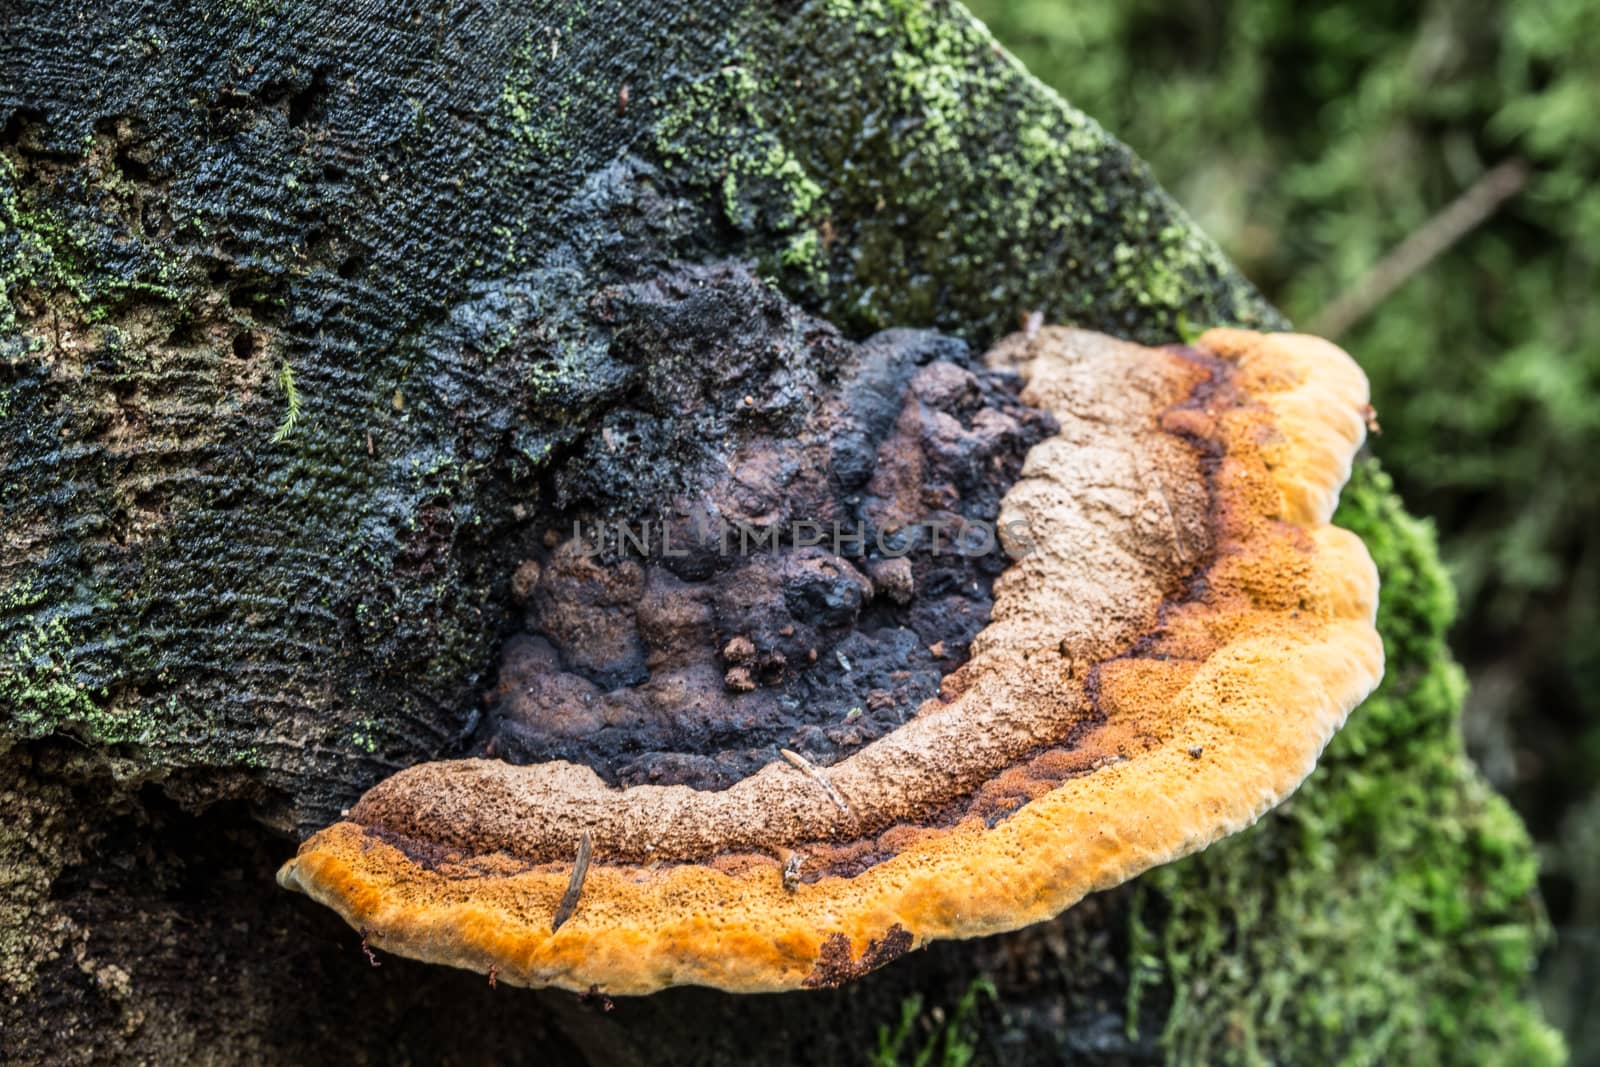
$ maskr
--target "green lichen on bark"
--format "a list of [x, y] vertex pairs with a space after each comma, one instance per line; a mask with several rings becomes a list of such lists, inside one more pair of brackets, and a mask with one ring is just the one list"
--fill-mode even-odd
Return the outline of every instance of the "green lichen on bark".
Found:
[[1008, 331], [1024, 312], [1155, 341], [1175, 336], [1177, 320], [1255, 325], [1280, 321], [1173, 202], [1153, 186], [1143, 165], [1093, 121], [1038, 85], [959, 5], [895, 0], [833, 0], [753, 13], [734, 32], [730, 62], [675, 95], [657, 132], [657, 148], [666, 160], [722, 205], [724, 220], [785, 284], [855, 332], [905, 324], [936, 325], [983, 338]]
[[1178, 1062], [1371, 1064], [1412, 1063], [1558, 1064], [1564, 1058], [1560, 1037], [1543, 1024], [1525, 991], [1546, 932], [1535, 895], [1536, 862], [1531, 843], [1517, 816], [1481, 779], [1464, 754], [1458, 725], [1465, 682], [1443, 639], [1456, 608], [1429, 526], [1407, 515], [1375, 460], [1359, 463], [1334, 520], [1364, 537], [1383, 579], [1379, 623], [1387, 657], [1386, 680], [1333, 740], [1314, 775], [1292, 798], [1256, 827], [1143, 878], [1135, 927], [1131, 1024], [1151, 1021], [1144, 1000], [1152, 985], [1171, 989], [1172, 1003], [1162, 1022], [1167, 1050]]

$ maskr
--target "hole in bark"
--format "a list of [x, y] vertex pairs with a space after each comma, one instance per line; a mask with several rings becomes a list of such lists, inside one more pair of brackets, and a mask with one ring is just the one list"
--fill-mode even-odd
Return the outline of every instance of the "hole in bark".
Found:
[[248, 316], [257, 323], [276, 323], [281, 319], [285, 308], [284, 285], [280, 279], [267, 278], [253, 281], [235, 281], [228, 293], [229, 304], [231, 308]]
[[16, 148], [20, 150], [27, 150], [29, 142], [34, 139], [38, 126], [43, 120], [43, 113], [33, 108], [18, 108], [0, 129], [0, 147]]
[[152, 169], [148, 161], [140, 158], [140, 151], [130, 145], [124, 145], [117, 150], [113, 158], [114, 165], [129, 179], [138, 182], [149, 182], [152, 178]]
[[290, 126], [299, 128], [320, 120], [325, 112], [325, 99], [328, 92], [327, 75], [325, 71], [319, 70], [314, 76], [311, 83], [304, 88], [294, 92], [289, 96], [287, 112]]
[[173, 327], [167, 338], [167, 343], [173, 346], [182, 348], [191, 347], [204, 342], [208, 323], [201, 317], [191, 314], [185, 314]]

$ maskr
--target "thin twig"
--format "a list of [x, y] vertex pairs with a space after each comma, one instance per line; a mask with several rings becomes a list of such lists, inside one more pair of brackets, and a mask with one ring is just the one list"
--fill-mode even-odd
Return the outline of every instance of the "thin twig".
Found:
[[1307, 331], [1331, 339], [1340, 336], [1364, 318], [1417, 273], [1486, 220], [1507, 200], [1525, 188], [1531, 174], [1527, 162], [1514, 157], [1495, 166], [1375, 264], [1350, 290], [1306, 320]]
[[788, 749], [780, 749], [780, 753], [787, 762], [817, 782], [843, 813], [849, 815], [849, 809], [845, 801], [823, 772], [803, 756]]
[[556, 932], [574, 913], [580, 897], [592, 855], [592, 836], [588, 830], [583, 830], [580, 840], [575, 865], [566, 891], [559, 903], [552, 921], [552, 933]]

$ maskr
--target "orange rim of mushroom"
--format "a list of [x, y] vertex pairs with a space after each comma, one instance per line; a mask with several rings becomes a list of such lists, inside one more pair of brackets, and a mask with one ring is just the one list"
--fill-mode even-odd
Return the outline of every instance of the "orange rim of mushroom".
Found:
[[[517, 984], [634, 995], [688, 983], [748, 992], [837, 985], [930, 940], [995, 934], [1053, 917], [1090, 892], [1114, 886], [1250, 825], [1304, 781], [1330, 737], [1382, 676], [1375, 567], [1358, 537], [1328, 523], [1366, 429], [1367, 381], [1350, 357], [1329, 342], [1301, 335], [1210, 330], [1193, 346], [1145, 347], [1086, 332], [1053, 327], [1005, 339], [987, 358], [1022, 374], [1025, 401], [1056, 414], [1061, 432], [1033, 448], [1000, 513], [1014, 560], [995, 584], [993, 613], [967, 660], [902, 727], [827, 768], [784, 756], [724, 791], [668, 786], [609, 787], [589, 768], [561, 761], [521, 767], [479, 758], [421, 764], [378, 784], [340, 822], [313, 835], [279, 872], [279, 882], [330, 906], [379, 947], [400, 955], [477, 970]], [[587, 834], [594, 860], [576, 880], [573, 860]]]

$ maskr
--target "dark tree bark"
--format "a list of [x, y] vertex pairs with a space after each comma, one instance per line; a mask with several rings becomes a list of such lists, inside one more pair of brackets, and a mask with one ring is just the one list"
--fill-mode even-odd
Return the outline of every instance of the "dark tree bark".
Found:
[[[741, 344], [778, 344], [783, 361], [811, 360], [822, 342], [773, 340], [792, 324], [857, 339], [884, 327], [933, 327], [981, 349], [1030, 312], [1155, 343], [1207, 324], [1281, 322], [1116, 142], [1034, 82], [955, 6], [904, 3], [366, 4], [253, 0], [83, 5], [0, 0], [0, 531], [1, 1052], [18, 1062], [303, 1062], [330, 1057], [392, 1062], [820, 1062], [861, 1060], [908, 1021], [906, 1048], [972, 1035], [988, 1056], [1140, 1063], [1189, 1054], [1231, 1056], [1551, 1047], [1519, 997], [1538, 927], [1521, 827], [1471, 778], [1451, 729], [1459, 698], [1441, 636], [1451, 608], [1427, 538], [1398, 508], [1374, 464], [1361, 470], [1345, 510], [1384, 568], [1391, 680], [1292, 816], [1264, 823], [1231, 857], [1259, 865], [1242, 891], [1227, 857], [1209, 855], [1018, 935], [927, 949], [841, 992], [745, 999], [692, 989], [620, 1003], [488, 986], [481, 977], [363, 954], [360, 936], [271, 880], [297, 842], [394, 769], [465, 750], [513, 612], [510, 577], [523, 551], [570, 494], [648, 495], [671, 462], [625, 466], [599, 454], [596, 428], [619, 413], [648, 412], [668, 438], [696, 431], [650, 408], [651, 369], [717, 378]], [[1365, 913], [1392, 921], [1368, 950], [1302, 929], [1324, 890], [1354, 931]], [[1203, 989], [1285, 990], [1258, 1032], [1255, 999], [1206, 1003]], [[1491, 928], [1504, 943], [1486, 977], [1450, 983]], [[1425, 1009], [1386, 1032], [1388, 984], [1417, 990]], [[1417, 779], [1415, 811], [1382, 811], [1370, 787]], [[1444, 864], [1450, 884], [1417, 894], [1408, 878]], [[669, 295], [694, 291], [697, 314], [674, 318]], [[1495, 1020], [1449, 1031], [1442, 1010]], [[1366, 950], [1382, 975], [1335, 965]], [[1346, 1014], [1348, 1037], [1328, 1029], [1329, 1005]]]

